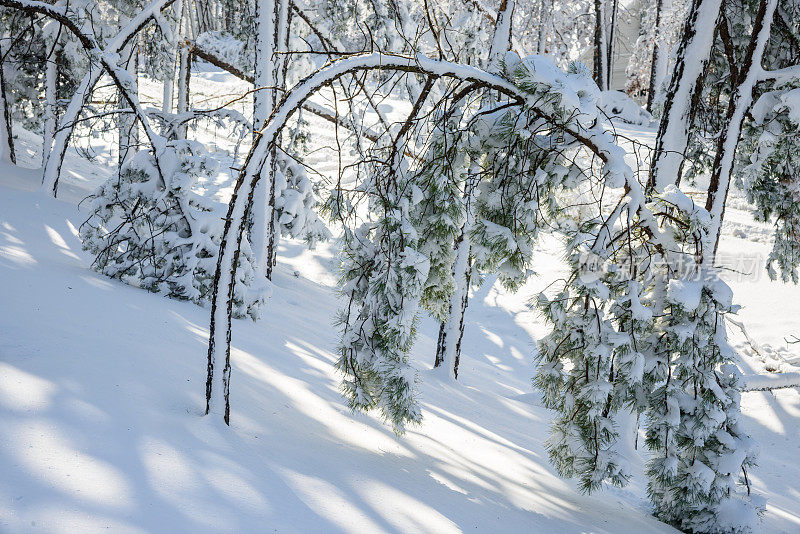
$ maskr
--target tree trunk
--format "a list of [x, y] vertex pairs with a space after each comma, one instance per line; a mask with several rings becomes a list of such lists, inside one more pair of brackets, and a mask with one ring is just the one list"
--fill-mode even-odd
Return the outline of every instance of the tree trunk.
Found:
[[[276, 101], [277, 70], [276, 55], [276, 44], [278, 36], [278, 25], [276, 19], [279, 9], [274, 0], [257, 0], [255, 6], [256, 37], [255, 54], [255, 84], [253, 119], [254, 128], [259, 129], [264, 125], [274, 108]], [[274, 147], [270, 147], [267, 162], [261, 170], [269, 173], [268, 179], [259, 179], [253, 198], [254, 204], [251, 211], [252, 219], [252, 227], [250, 231], [250, 240], [256, 261], [256, 276], [271, 278], [272, 256], [274, 252], [274, 242], [272, 238], [275, 226], [273, 210], [274, 206]]]
[[[179, 61], [177, 105], [177, 113], [180, 114], [188, 112], [190, 107], [190, 91], [191, 69], [191, 53], [188, 46], [184, 44], [180, 47], [179, 57]], [[176, 130], [176, 137], [179, 139], [186, 139], [188, 131], [187, 123], [183, 122]]]
[[[288, 49], [290, 16], [288, 0], [280, 0], [278, 5], [274, 49], [278, 52], [274, 55], [275, 85], [272, 101], [274, 106], [280, 98], [279, 89], [284, 89], [286, 85], [286, 76], [288, 65], [288, 57], [285, 53]], [[273, 146], [271, 154], [270, 180], [271, 184], [268, 203], [268, 212], [270, 216], [267, 236], [268, 240], [266, 256], [267, 263], [265, 277], [271, 281], [273, 269], [276, 264], [277, 246], [280, 236], [280, 229], [275, 208], [277, 191], [275, 189], [274, 177], [277, 169], [276, 146]], [[282, 132], [279, 132], [276, 145], [281, 144]]]
[[612, 89], [613, 79], [613, 71], [616, 34], [618, 22], [618, 0], [612, 0], [612, 4], [611, 11], [607, 42], [606, 78], [607, 90]]
[[605, 2], [608, 0], [594, 0], [594, 5], [595, 25], [593, 37], [593, 77], [600, 90], [607, 90], [607, 72], [606, 68], [607, 52], [605, 31], [606, 27], [605, 20]]
[[655, 93], [663, 81], [662, 70], [666, 71], [666, 60], [665, 55], [662, 51], [662, 44], [663, 33], [661, 29], [661, 18], [665, 0], [657, 0], [656, 7], [654, 27], [654, 40], [649, 81], [646, 108], [648, 112], [653, 113], [653, 103], [655, 99]]
[[676, 63], [666, 96], [653, 154], [647, 186], [650, 190], [662, 191], [667, 185], [677, 183], [680, 179], [688, 141], [692, 103], [698, 86], [698, 82], [709, 59], [713, 43], [715, 31], [720, 14], [721, 0], [693, 0], [685, 23], [678, 50]]
[[469, 300], [469, 288], [471, 284], [471, 278], [470, 261], [468, 257], [468, 263], [467, 270], [465, 274], [466, 279], [464, 284], [466, 288], [462, 295], [460, 316], [458, 330], [458, 336], [455, 348], [455, 356], [453, 364], [453, 374], [454, 378], [458, 379], [461, 350], [463, 337], [465, 326], [465, 314]]
[[[1, 151], [0, 159], [6, 162], [16, 164], [16, 157], [14, 149], [13, 134], [13, 125], [11, 117], [11, 112], [7, 96], [6, 73], [5, 62], [0, 62], [0, 113], [2, 113], [2, 117], [0, 117], [0, 153]], [[0, 55], [4, 52], [0, 49]]]
[[43, 133], [42, 158], [41, 163], [42, 168], [44, 169], [52, 147], [57, 121], [57, 95], [59, 62], [60, 60], [60, 45], [55, 44], [53, 51], [47, 59], [45, 75], [45, 103]]
[[711, 227], [709, 237], [703, 248], [703, 261], [712, 266], [717, 250], [736, 149], [738, 145], [744, 119], [753, 102], [753, 91], [759, 78], [764, 50], [769, 39], [773, 17], [778, 0], [761, 0], [754, 22], [750, 41], [744, 58], [738, 71], [737, 85], [729, 102], [723, 129], [717, 140], [717, 145], [708, 192], [706, 207], [711, 216]]
[[551, 7], [548, 0], [540, 0], [538, 3], [539, 25], [537, 43], [537, 53], [543, 55], [547, 53], [547, 35], [548, 37], [547, 29], [549, 24], [551, 12]]
[[177, 3], [176, 10], [176, 20], [173, 32], [173, 40], [170, 45], [169, 71], [166, 78], [163, 82], [162, 107], [162, 112], [166, 114], [172, 113], [173, 107], [173, 100], [175, 89], [176, 67], [180, 60], [180, 52], [184, 38], [184, 8], [185, 0], [181, 0]]
[[441, 324], [435, 359], [434, 368], [443, 366], [452, 378], [457, 378], [457, 363], [460, 358], [459, 351], [470, 281], [469, 268], [469, 257], [471, 250], [469, 234], [471, 227], [469, 219], [462, 228], [461, 233], [455, 244], [456, 256], [452, 269], [455, 286], [454, 292], [450, 297], [448, 317], [446, 321]]

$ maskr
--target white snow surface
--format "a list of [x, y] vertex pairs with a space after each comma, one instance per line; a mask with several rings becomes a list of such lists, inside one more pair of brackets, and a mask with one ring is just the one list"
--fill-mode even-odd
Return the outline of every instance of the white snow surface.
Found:
[[[62, 201], [37, 193], [41, 172], [0, 164], [0, 532], [478, 532], [609, 533], [678, 532], [651, 517], [642, 472], [646, 454], [641, 450], [630, 459], [634, 478], [630, 486], [581, 496], [573, 482], [557, 478], [544, 450], [551, 415], [531, 388], [533, 342], [547, 332], [542, 319], [525, 304], [563, 272], [559, 243], [545, 239], [535, 257], [537, 275], [515, 295], [490, 282], [471, 295], [458, 383], [431, 369], [438, 326], [428, 318], [422, 319], [411, 363], [420, 370], [423, 423], [399, 438], [375, 416], [350, 413], [338, 390], [333, 316], [339, 302], [335, 292], [335, 249], [324, 244], [309, 252], [300, 242], [283, 241], [279, 251], [274, 293], [260, 321], [234, 320], [230, 428], [224, 426], [220, 413], [203, 416], [209, 310], [149, 293], [103, 277], [90, 269], [91, 258], [81, 250], [77, 229], [88, 215], [75, 206], [109, 171], [80, 159], [70, 150], [65, 166]], [[768, 280], [763, 264], [770, 248], [769, 225], [753, 222], [740, 195], [733, 191], [720, 245], [720, 264], [742, 310], [737, 315], [771, 359], [795, 370], [800, 345], [788, 345], [783, 338], [800, 334], [800, 288]], [[743, 424], [761, 446], [759, 466], [749, 475], [754, 491], [769, 502], [760, 528], [763, 533], [800, 533], [800, 424], [800, 389], [743, 392]], [[744, 376], [764, 375], [767, 364], [745, 343], [744, 336], [733, 327], [729, 334], [741, 355]], [[38, 161], [33, 137], [20, 132], [23, 165]], [[630, 127], [625, 133], [648, 141], [654, 131]]]
[[[480, 303], [501, 297], [494, 288], [475, 301], [459, 384], [427, 370], [435, 350], [435, 324], [426, 320], [414, 352], [414, 364], [422, 370], [423, 424], [399, 438], [377, 418], [350, 412], [339, 392], [332, 318], [338, 302], [329, 279], [316, 273], [332, 269], [329, 249], [308, 252], [299, 242], [281, 246], [275, 292], [260, 322], [234, 321], [231, 428], [225, 427], [220, 414], [203, 417], [209, 311], [193, 304], [171, 300], [105, 278], [89, 269], [91, 260], [81, 249], [76, 230], [86, 216], [72, 204], [0, 185], [0, 473], [0, 532], [94, 532], [108, 528], [117, 532], [488, 532], [500, 526], [510, 532], [671, 532], [648, 515], [640, 488], [589, 497], [579, 495], [570, 483], [559, 479], [548, 464], [543, 444], [550, 418], [530, 389], [532, 337], [513, 319], [517, 310]], [[18, 171], [3, 167], [0, 175]]]

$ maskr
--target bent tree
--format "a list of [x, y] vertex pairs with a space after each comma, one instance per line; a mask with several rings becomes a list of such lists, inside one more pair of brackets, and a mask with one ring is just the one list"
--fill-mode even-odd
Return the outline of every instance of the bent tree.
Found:
[[[648, 468], [650, 494], [660, 518], [688, 529], [702, 531], [722, 522], [727, 509], [753, 509], [738, 489], [738, 475], [755, 462], [753, 446], [739, 424], [739, 395], [722, 317], [733, 309], [731, 291], [712, 269], [696, 260], [713, 229], [710, 214], [673, 186], [647, 191], [624, 160], [625, 152], [597, 119], [597, 89], [579, 64], [565, 74], [544, 58], [505, 55], [500, 74], [428, 58], [366, 53], [333, 62], [300, 82], [275, 109], [253, 145], [230, 202], [214, 280], [206, 391], [206, 413], [221, 413], [229, 425], [231, 315], [236, 267], [254, 190], [280, 129], [311, 94], [347, 74], [367, 70], [385, 70], [421, 75], [426, 81], [410, 115], [389, 145], [367, 163], [366, 180], [356, 189], [378, 208], [364, 224], [345, 226], [343, 292], [347, 301], [342, 312], [339, 368], [345, 376], [343, 389], [353, 409], [378, 409], [399, 433], [422, 418], [416, 395], [417, 375], [406, 359], [414, 338], [414, 322], [431, 268], [415, 207], [432, 191], [445, 191], [444, 182], [428, 188], [432, 177], [464, 181], [471, 172], [435, 171], [447, 143], [466, 159], [459, 166], [476, 169], [473, 241], [476, 262], [483, 272], [496, 272], [508, 286], [520, 285], [528, 276], [533, 247], [541, 228], [552, 228], [566, 238], [569, 276], [555, 295], [541, 295], [537, 304], [553, 328], [539, 344], [536, 385], [557, 415], [547, 444], [551, 459], [563, 476], [579, 476], [583, 490], [592, 491], [607, 483], [624, 486], [630, 476], [619, 426], [632, 414], [647, 414], [647, 445], [655, 454]], [[461, 84], [433, 121], [434, 141], [417, 169], [402, 159], [404, 139], [435, 81], [450, 78]], [[463, 95], [488, 89], [500, 95], [497, 101], [464, 114]], [[452, 194], [442, 209], [452, 209], [457, 219], [467, 216]]]
[[[302, 108], [314, 109], [308, 98], [325, 88], [391, 81], [405, 84], [413, 108], [402, 123], [385, 127], [374, 139], [359, 135], [356, 185], [337, 183], [324, 210], [343, 228], [339, 360], [345, 397], [353, 409], [378, 411], [398, 434], [422, 419], [415, 368], [408, 362], [421, 309], [450, 322], [443, 362], [453, 372], [470, 276], [496, 275], [511, 290], [523, 284], [535, 269], [533, 249], [543, 231], [560, 235], [565, 245], [567, 275], [535, 302], [550, 325], [550, 333], [538, 343], [535, 385], [555, 415], [547, 445], [549, 456], [561, 475], [578, 478], [584, 491], [628, 482], [626, 422], [642, 414], [652, 458], [647, 467], [649, 493], [659, 518], [691, 531], [736, 531], [744, 529], [725, 522], [733, 510], [753, 512], [738, 483], [755, 460], [752, 444], [739, 424], [739, 398], [723, 318], [734, 309], [731, 292], [706, 260], [722, 214], [697, 205], [674, 185], [686, 147], [692, 109], [680, 103], [696, 94], [711, 45], [698, 29], [719, 21], [720, 0], [694, 0], [680, 55], [659, 140], [650, 187], [645, 187], [625, 161], [626, 153], [598, 116], [599, 91], [587, 68], [573, 63], [565, 73], [544, 57], [520, 58], [508, 50], [512, 1], [502, 2], [487, 71], [446, 60], [441, 46], [439, 58], [381, 53], [352, 53], [313, 72], [257, 117], [262, 121], [237, 180], [220, 229], [203, 234], [194, 216], [204, 205], [185, 194], [192, 178], [178, 171], [185, 162], [202, 174], [211, 163], [198, 143], [155, 133], [149, 122], [157, 116], [172, 132], [201, 113], [183, 108], [179, 118], [143, 110], [118, 54], [137, 31], [169, 4], [169, 0], [153, 2], [105, 48], [69, 8], [26, 0], [0, 0], [0, 4], [56, 19], [75, 38], [92, 61], [57, 135], [70, 131], [102, 70], [109, 76], [144, 133], [150, 148], [135, 155], [118, 175], [134, 184], [148, 183], [165, 200], [164, 218], [197, 241], [180, 236], [181, 246], [163, 240], [153, 258], [203, 255], [203, 265], [180, 271], [185, 283], [168, 288], [179, 297], [211, 302], [205, 410], [230, 424], [231, 337], [232, 317], [250, 314], [240, 291], [253, 266], [248, 233], [253, 220], [271, 236], [277, 235], [270, 191], [277, 183], [279, 138], [290, 117]], [[755, 82], [793, 75], [794, 71], [767, 72], [757, 68], [777, 0], [762, 0], [750, 49], [751, 68], [741, 70], [726, 138], [738, 138]], [[125, 186], [122, 213], [133, 220], [150, 207]], [[726, 187], [733, 159], [721, 156], [720, 184]], [[197, 270], [213, 274], [210, 285], [195, 286], [191, 277]], [[332, 121], [359, 130], [356, 118], [336, 114]], [[146, 272], [153, 287], [172, 283]], [[50, 159], [58, 166], [64, 151], [59, 147]], [[336, 57], [333, 43], [327, 43], [326, 56]], [[351, 106], [359, 91], [344, 94]], [[284, 15], [292, 4], [283, 1], [280, 10]], [[785, 111], [774, 107], [758, 117]], [[260, 256], [269, 266], [272, 251]]]
[[[245, 222], [252, 204], [253, 188], [262, 176], [267, 154], [289, 117], [315, 92], [348, 74], [368, 70], [388, 70], [420, 74], [435, 78], [448, 77], [464, 81], [481, 88], [495, 89], [522, 101], [522, 97], [512, 84], [500, 77], [489, 74], [476, 68], [420, 57], [415, 58], [377, 53], [354, 56], [336, 61], [312, 74], [299, 83], [283, 98], [257, 136], [249, 153], [235, 186], [226, 217], [217, 270], [215, 274], [210, 337], [208, 356], [208, 373], [206, 391], [206, 414], [218, 406], [223, 407], [225, 422], [229, 423], [230, 340], [232, 297], [234, 289], [235, 265], [238, 259]], [[223, 362], [217, 363], [218, 347], [224, 347], [222, 355]], [[399, 381], [409, 383], [407, 377], [398, 377]]]

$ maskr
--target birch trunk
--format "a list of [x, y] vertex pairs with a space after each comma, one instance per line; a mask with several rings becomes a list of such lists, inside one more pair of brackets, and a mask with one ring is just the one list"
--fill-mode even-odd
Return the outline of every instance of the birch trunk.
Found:
[[[255, 84], [253, 120], [254, 128], [259, 129], [265, 124], [275, 105], [278, 67], [275, 54], [279, 28], [276, 20], [280, 7], [272, 0], [257, 0], [255, 8], [256, 27]], [[270, 147], [266, 163], [260, 172], [268, 171], [268, 179], [259, 180], [253, 196], [252, 217], [252, 227], [250, 231], [250, 239], [256, 261], [256, 276], [271, 278], [274, 243], [272, 237], [275, 227], [274, 212], [274, 147]]]

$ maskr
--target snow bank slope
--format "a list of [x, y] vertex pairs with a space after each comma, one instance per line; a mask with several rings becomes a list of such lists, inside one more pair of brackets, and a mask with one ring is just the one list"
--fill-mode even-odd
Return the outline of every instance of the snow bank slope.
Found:
[[[108, 527], [117, 532], [277, 531], [282, 532], [488, 532], [661, 532], [670, 530], [616, 496], [582, 497], [551, 472], [541, 443], [547, 427], [546, 414], [523, 393], [530, 373], [513, 378], [505, 366], [471, 361], [468, 367], [505, 391], [506, 397], [472, 387], [440, 382], [423, 370], [424, 425], [400, 440], [374, 418], [350, 414], [339, 395], [334, 363], [335, 332], [330, 325], [336, 301], [331, 288], [294, 276], [285, 264], [278, 271], [276, 294], [264, 319], [257, 323], [235, 322], [232, 389], [232, 429], [220, 425], [221, 417], [202, 417], [208, 311], [116, 283], [93, 273], [75, 235], [83, 216], [73, 205], [0, 186], [0, 505], [0, 531], [92, 532]], [[323, 271], [327, 258], [292, 247], [281, 252], [285, 261], [303, 267], [304, 272]], [[421, 368], [432, 353], [431, 339], [420, 342]], [[527, 360], [529, 336], [517, 346]]]
[[[428, 370], [433, 352], [436, 325], [424, 320], [414, 356], [422, 377], [423, 425], [399, 439], [375, 418], [348, 412], [338, 392], [338, 377], [333, 367], [336, 332], [330, 324], [337, 301], [332, 289], [331, 254], [327, 249], [312, 253], [293, 243], [281, 248], [276, 292], [262, 322], [235, 321], [232, 390], [232, 428], [223, 427], [220, 416], [202, 417], [208, 311], [138, 290], [94, 274], [75, 234], [84, 217], [73, 205], [0, 185], [0, 532], [92, 532], [108, 528], [115, 532], [588, 532], [609, 533], [676, 532], [651, 518], [640, 485], [583, 497], [550, 469], [543, 446], [550, 417], [529, 390], [531, 335], [542, 328], [524, 308], [525, 295], [509, 296], [488, 286], [472, 298], [460, 384], [444, 383]], [[795, 532], [800, 528], [798, 494], [790, 481], [800, 479], [796, 462], [800, 441], [800, 402], [795, 389], [781, 392], [746, 394], [747, 423], [765, 449], [761, 469], [751, 477], [772, 502], [764, 532]], [[11, 171], [3, 166], [0, 181]]]

